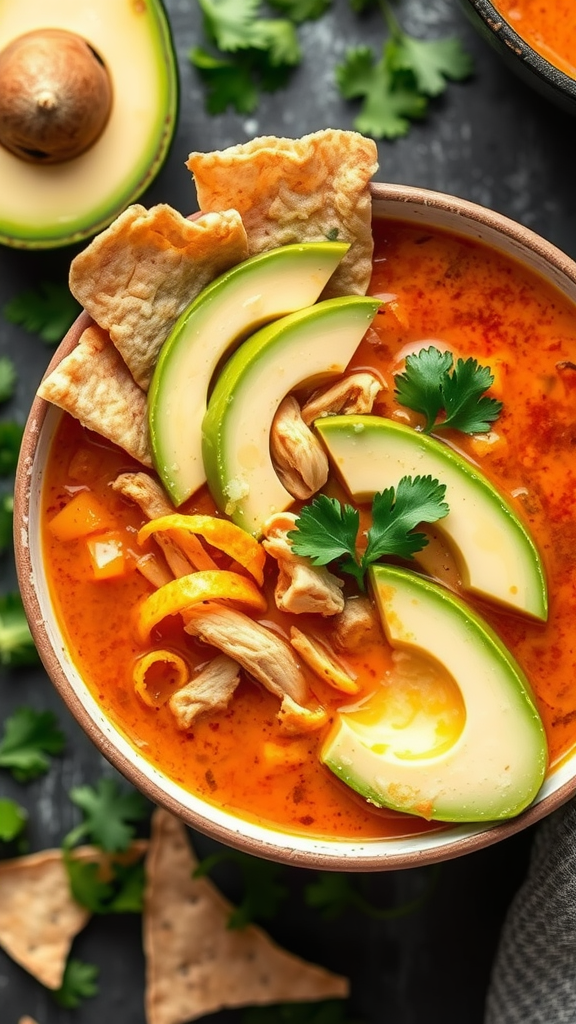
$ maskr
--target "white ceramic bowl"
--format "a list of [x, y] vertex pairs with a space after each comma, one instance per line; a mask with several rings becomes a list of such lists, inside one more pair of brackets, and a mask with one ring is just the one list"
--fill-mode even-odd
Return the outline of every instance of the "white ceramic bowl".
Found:
[[[357, 841], [292, 836], [280, 830], [245, 821], [206, 802], [179, 786], [146, 760], [142, 753], [128, 742], [103, 713], [73, 663], [55, 617], [44, 572], [40, 536], [40, 498], [46, 461], [60, 413], [41, 399], [34, 400], [24, 435], [16, 483], [15, 502], [15, 544], [20, 586], [32, 632], [48, 674], [73, 715], [106, 758], [153, 801], [169, 809], [193, 827], [222, 842], [259, 856], [311, 868], [368, 871], [404, 868], [453, 858], [500, 841], [544, 817], [576, 793], [576, 750], [546, 780], [534, 804], [514, 820], [494, 825], [460, 825], [407, 838]], [[373, 213], [425, 226], [442, 228], [468, 238], [481, 241], [522, 263], [545, 278], [576, 304], [576, 264], [556, 248], [527, 229], [494, 212], [453, 197], [411, 187], [377, 184], [373, 186]], [[66, 337], [51, 362], [48, 372], [75, 346], [89, 319], [83, 312]]]

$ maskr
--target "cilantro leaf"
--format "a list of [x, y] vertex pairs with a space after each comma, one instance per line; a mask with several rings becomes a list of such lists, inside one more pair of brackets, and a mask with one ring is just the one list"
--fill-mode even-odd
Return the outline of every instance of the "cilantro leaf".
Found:
[[0, 665], [15, 667], [33, 665], [38, 663], [39, 659], [26, 617], [20, 595], [16, 593], [9, 593], [0, 597]]
[[294, 1003], [278, 1004], [274, 1006], [251, 1007], [244, 1011], [242, 1018], [242, 1024], [355, 1024], [348, 1016], [346, 1007], [342, 1000], [327, 1000], [313, 1003]]
[[77, 959], [70, 959], [66, 965], [63, 980], [61, 987], [53, 992], [56, 1002], [62, 1007], [68, 1009], [76, 1009], [84, 999], [92, 997], [98, 994], [97, 978], [99, 973], [99, 968], [95, 965], [86, 963]]
[[[254, 25], [253, 40], [253, 48], [266, 52], [268, 62], [273, 68], [284, 65], [293, 66], [297, 65], [301, 59], [301, 53], [294, 26], [288, 21], [284, 19], [259, 19]], [[263, 59], [259, 56], [259, 60]]]
[[295, 23], [300, 23], [309, 20], [316, 20], [322, 16], [331, 6], [332, 0], [269, 0], [270, 5], [284, 14], [288, 18]]
[[68, 834], [63, 841], [64, 850], [69, 850], [81, 839], [87, 839], [108, 852], [126, 851], [136, 831], [131, 823], [140, 821], [148, 816], [149, 804], [141, 794], [136, 791], [122, 791], [114, 779], [102, 778], [94, 787], [88, 786], [75, 787], [69, 792], [70, 799], [83, 811], [85, 820]]
[[243, 898], [231, 912], [228, 922], [228, 929], [241, 929], [254, 920], [268, 920], [276, 915], [279, 905], [288, 895], [288, 891], [280, 880], [283, 870], [282, 865], [260, 859], [232, 850], [223, 850], [210, 855], [202, 860], [194, 873], [194, 877], [204, 877], [221, 863], [230, 862], [238, 866], [242, 876]]
[[2, 421], [0, 424], [0, 477], [5, 477], [15, 472], [17, 464], [23, 433], [23, 427], [13, 421]]
[[0, 402], [7, 401], [13, 395], [17, 377], [16, 370], [13, 361], [7, 357], [0, 357]]
[[256, 109], [258, 102], [258, 90], [252, 79], [250, 64], [229, 60], [222, 60], [213, 56], [198, 46], [189, 52], [190, 61], [198, 71], [206, 86], [206, 105], [208, 113], [215, 115], [225, 112], [229, 107], [233, 107], [238, 114], [250, 114]]
[[341, 569], [353, 575], [360, 581], [362, 571], [356, 560], [356, 544], [359, 525], [359, 511], [348, 505], [343, 505], [336, 499], [320, 493], [310, 504], [302, 508], [296, 522], [296, 530], [287, 533], [294, 551], [297, 555], [309, 557], [314, 565], [325, 565], [334, 560], [340, 559], [339, 565]]
[[45, 773], [50, 766], [49, 757], [61, 754], [66, 739], [58, 726], [56, 716], [50, 711], [38, 712], [31, 708], [22, 707], [4, 722], [4, 734], [0, 742], [0, 767], [8, 769], [17, 781], [24, 782], [32, 780]]
[[403, 903], [387, 907], [376, 907], [370, 894], [365, 895], [361, 890], [362, 880], [357, 881], [347, 874], [336, 872], [319, 872], [316, 880], [305, 887], [304, 898], [307, 905], [319, 911], [325, 920], [334, 920], [344, 912], [354, 910], [376, 920], [391, 920], [407, 916], [419, 910], [430, 898], [437, 884], [441, 865], [434, 865], [423, 874], [423, 884], [421, 892]]
[[101, 877], [101, 868], [99, 863], [81, 860], [71, 852], [64, 850], [64, 861], [72, 895], [77, 902], [96, 914], [125, 913], [129, 912], [140, 913], [142, 909], [145, 878], [143, 861], [128, 865], [111, 862], [112, 877], [105, 882]]
[[19, 836], [25, 827], [28, 816], [26, 810], [19, 805], [15, 801], [5, 798], [0, 798], [0, 840], [7, 843], [10, 842]]
[[[482, 366], [474, 358], [459, 359], [454, 368], [452, 353], [442, 352], [432, 346], [406, 358], [404, 372], [396, 376], [396, 397], [399, 403], [424, 415], [426, 420], [423, 430], [427, 433], [445, 428], [457, 429], [467, 433], [486, 433], [502, 411], [503, 403], [483, 394], [492, 384], [494, 379], [489, 367]], [[437, 422], [437, 417], [442, 408], [445, 412], [445, 418]]]
[[492, 422], [498, 417], [503, 407], [503, 403], [493, 398], [482, 397], [492, 384], [494, 379], [489, 367], [480, 365], [475, 359], [469, 358], [466, 360], [458, 359], [452, 374], [444, 377], [442, 388], [446, 413], [446, 418], [439, 426], [456, 429], [469, 433], [484, 433], [490, 430]]
[[43, 282], [35, 289], [27, 290], [16, 296], [5, 305], [3, 312], [5, 317], [9, 322], [21, 326], [24, 330], [37, 335], [47, 343], [55, 344], [60, 342], [81, 310], [80, 305], [70, 292], [67, 285], [61, 283]]
[[361, 564], [365, 569], [373, 562], [387, 555], [394, 555], [404, 558], [412, 558], [414, 553], [422, 549], [428, 542], [424, 534], [411, 532], [420, 523], [425, 522], [432, 523], [446, 516], [450, 509], [444, 501], [446, 487], [430, 476], [403, 477], [399, 482], [396, 489], [390, 488], [374, 496], [372, 508], [373, 523], [367, 534], [368, 542]]
[[10, 548], [12, 544], [13, 526], [13, 508], [14, 504], [13, 495], [7, 494], [0, 497], [0, 555]]
[[425, 95], [436, 97], [446, 89], [446, 79], [460, 81], [469, 77], [473, 71], [473, 60], [463, 49], [458, 39], [452, 38], [433, 40], [420, 40], [401, 31], [393, 40], [388, 57], [390, 67], [394, 71], [411, 72], [414, 77], [418, 90]]
[[205, 25], [207, 32], [221, 51], [233, 52], [239, 49], [252, 47], [254, 43], [254, 25], [261, 0], [197, 0], [203, 13]]
[[406, 135], [410, 126], [410, 121], [424, 117], [427, 111], [427, 102], [407, 76], [394, 76], [388, 64], [389, 44], [387, 43], [381, 59], [376, 62], [370, 48], [361, 46], [349, 50], [343, 63], [336, 68], [336, 81], [345, 99], [362, 98], [363, 102], [359, 113], [354, 121], [354, 127], [359, 131], [378, 139], [385, 138], [390, 140]]

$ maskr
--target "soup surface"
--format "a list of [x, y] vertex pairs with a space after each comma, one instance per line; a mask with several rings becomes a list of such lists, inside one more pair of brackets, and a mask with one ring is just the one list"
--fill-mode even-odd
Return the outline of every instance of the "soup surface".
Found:
[[[573, 454], [576, 441], [576, 308], [531, 272], [478, 243], [400, 222], [376, 221], [372, 295], [388, 299], [356, 352], [353, 368], [372, 368], [385, 384], [373, 412], [415, 425], [419, 418], [394, 400], [394, 376], [407, 354], [432, 344], [490, 366], [496, 380], [491, 393], [504, 402], [504, 410], [488, 435], [468, 436], [454, 432], [445, 440], [473, 461], [509, 500], [531, 532], [543, 557], [550, 593], [550, 615], [546, 625], [478, 601], [476, 607], [516, 657], [532, 685], [547, 734], [552, 765], [560, 760], [576, 740], [576, 655], [573, 625], [576, 614], [576, 470]], [[152, 587], [136, 569], [136, 558], [155, 544], [152, 539], [140, 550], [135, 537], [144, 520], [141, 510], [109, 487], [119, 473], [142, 468], [64, 415], [50, 454], [43, 497], [44, 551], [54, 604], [74, 659], [93, 694], [113, 722], [146, 757], [184, 787], [239, 815], [296, 833], [351, 838], [408, 835], [439, 826], [409, 815], [373, 808], [336, 779], [319, 761], [317, 751], [325, 732], [290, 738], [281, 732], [277, 719], [278, 699], [245, 676], [226, 710], [197, 718], [189, 732], [179, 730], [168, 707], [147, 707], [134, 691], [134, 664], [143, 651], [164, 646], [180, 653], [193, 669], [214, 654], [184, 632], [177, 617], [167, 618], [154, 630], [148, 647], [139, 644], [133, 612]], [[84, 539], [60, 541], [50, 529], [51, 519], [80, 491], [89, 489], [107, 511], [126, 553], [126, 570], [116, 578], [95, 581]], [[359, 681], [360, 695], [350, 698], [313, 679], [314, 696], [331, 712], [372, 693], [390, 670], [393, 654], [383, 638], [344, 659]], [[397, 697], [402, 709], [420, 686], [420, 702], [458, 729], [462, 711], [457, 688], [433, 673], [424, 673], [420, 684], [409, 671]], [[420, 563], [426, 573], [458, 591], [460, 584], [456, 563], [433, 527], [428, 529], [430, 540]], [[257, 617], [286, 636], [293, 621], [305, 632], [311, 616], [290, 616], [275, 610], [270, 572], [268, 612]], [[215, 513], [209, 491], [201, 490], [180, 511]], [[346, 497], [331, 483], [331, 493]]]
[[576, 7], [571, 0], [493, 0], [494, 5], [520, 37], [549, 62], [569, 76], [576, 79]]

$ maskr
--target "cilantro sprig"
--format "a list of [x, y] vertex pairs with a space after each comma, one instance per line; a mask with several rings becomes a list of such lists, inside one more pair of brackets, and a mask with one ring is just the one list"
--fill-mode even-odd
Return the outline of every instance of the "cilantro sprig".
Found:
[[[362, 105], [353, 125], [357, 130], [378, 139], [395, 139], [407, 134], [411, 121], [421, 119], [426, 115], [430, 98], [438, 97], [446, 88], [448, 80], [461, 81], [469, 77], [473, 70], [472, 60], [456, 38], [428, 40], [417, 39], [403, 30], [387, 0], [378, 0], [390, 33], [378, 58], [367, 45], [348, 49], [343, 62], [336, 69], [336, 81], [344, 99], [362, 99]], [[353, 0], [352, 7], [359, 12], [370, 5], [362, 0]]]
[[6, 798], [0, 798], [0, 842], [10, 843], [22, 833], [26, 826], [28, 818], [27, 811], [13, 800]]
[[[484, 394], [493, 385], [494, 377], [489, 367], [479, 364], [474, 358], [458, 359], [455, 366], [452, 353], [448, 351], [442, 352], [433, 346], [406, 357], [404, 371], [396, 376], [396, 386], [395, 395], [399, 403], [423, 415], [426, 419], [422, 430], [426, 433], [450, 428], [471, 434], [488, 432], [502, 410], [503, 403]], [[438, 420], [441, 411], [445, 416]]]
[[96, 862], [82, 860], [74, 856], [73, 851], [64, 850], [64, 862], [68, 876], [71, 893], [75, 900], [95, 914], [99, 915], [125, 913], [138, 913], [142, 912], [145, 880], [144, 865], [142, 859], [132, 864], [124, 864], [112, 859], [109, 866], [110, 872], [106, 881], [102, 880], [100, 865]]
[[56, 716], [50, 711], [37, 711], [28, 707], [21, 707], [4, 722], [4, 733], [0, 741], [0, 768], [8, 769], [18, 782], [28, 782], [46, 773], [50, 766], [50, 758], [61, 753], [64, 747], [65, 737], [58, 726]]
[[21, 327], [28, 332], [36, 334], [48, 344], [58, 344], [80, 312], [80, 305], [70, 292], [67, 284], [58, 282], [43, 282], [36, 288], [27, 290], [13, 297], [3, 308], [3, 315], [10, 322]]
[[126, 850], [135, 834], [134, 824], [145, 819], [149, 812], [149, 805], [145, 798], [135, 790], [127, 791], [120, 788], [114, 779], [102, 778], [93, 787], [86, 785], [73, 788], [69, 794], [71, 801], [83, 811], [84, 820], [67, 834], [63, 842], [64, 851], [69, 851], [80, 841], [90, 841], [104, 850], [112, 853]]
[[396, 488], [390, 487], [375, 495], [372, 504], [372, 524], [366, 534], [367, 542], [364, 552], [358, 556], [359, 510], [349, 505], [344, 505], [337, 499], [321, 494], [303, 507], [295, 523], [296, 529], [289, 532], [288, 536], [297, 555], [309, 557], [314, 565], [325, 565], [333, 561], [337, 562], [339, 570], [352, 575], [363, 591], [365, 572], [371, 564], [385, 557], [393, 556], [409, 559], [428, 544], [425, 534], [412, 532], [418, 524], [435, 522], [448, 514], [449, 508], [445, 501], [445, 486], [430, 476], [405, 477], [401, 479]]
[[76, 1009], [85, 999], [95, 997], [99, 991], [97, 980], [99, 973], [99, 967], [73, 958], [67, 962], [61, 987], [53, 992], [54, 998], [61, 1007], [68, 1009]]
[[39, 657], [30, 630], [19, 593], [11, 592], [0, 596], [0, 665], [10, 667], [29, 666], [39, 663]]

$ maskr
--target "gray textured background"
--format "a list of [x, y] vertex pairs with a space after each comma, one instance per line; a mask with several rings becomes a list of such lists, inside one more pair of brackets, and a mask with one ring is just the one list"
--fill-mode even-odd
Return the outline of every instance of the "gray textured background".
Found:
[[[519, 83], [468, 24], [455, 0], [401, 0], [397, 10], [406, 29], [420, 36], [432, 37], [456, 33], [476, 59], [474, 80], [450, 87], [443, 98], [432, 103], [428, 120], [414, 127], [406, 139], [380, 145], [380, 180], [424, 186], [476, 201], [520, 220], [576, 258], [576, 214], [574, 186], [574, 122]], [[351, 1016], [369, 1024], [480, 1024], [488, 975], [504, 910], [523, 875], [531, 836], [525, 833], [499, 846], [440, 867], [433, 894], [418, 913], [380, 924], [352, 914], [328, 927], [310, 913], [302, 913], [297, 898], [270, 930], [285, 946], [349, 975], [352, 980]], [[335, 0], [332, 13], [300, 29], [305, 59], [284, 91], [265, 96], [253, 117], [206, 115], [201, 88], [186, 56], [198, 38], [199, 16], [195, 0], [166, 0], [179, 60], [181, 83], [180, 119], [169, 160], [142, 202], [168, 201], [186, 214], [195, 208], [193, 186], [183, 163], [189, 151], [222, 148], [260, 134], [299, 135], [329, 126], [351, 128], [356, 107], [338, 98], [332, 71], [349, 43], [374, 43], [384, 35], [381, 17], [359, 19], [351, 13], [346, 0]], [[100, 965], [100, 995], [73, 1012], [59, 1009], [48, 994], [0, 951], [0, 1024], [16, 1024], [21, 1014], [30, 1013], [42, 1024], [98, 1024], [144, 1024], [142, 1002], [144, 969], [137, 918], [94, 920], [74, 944], [74, 955]], [[29, 808], [31, 850], [58, 844], [78, 818], [66, 795], [71, 787], [113, 772], [79, 730], [40, 671], [0, 672], [0, 718], [24, 703], [56, 711], [67, 737], [67, 751], [44, 778], [25, 787], [12, 783], [6, 772], [0, 776], [0, 794], [11, 796]], [[0, 352], [12, 355], [20, 372], [17, 396], [1, 414], [23, 420], [51, 352], [40, 340], [0, 320]], [[36, 281], [64, 279], [74, 249], [35, 254], [0, 248], [0, 305]], [[397, 905], [418, 894], [431, 880], [431, 867], [412, 871], [368, 876], [361, 883], [379, 905]], [[287, 877], [296, 894], [310, 873], [293, 869]], [[213, 1014], [214, 1024], [241, 1022], [242, 1012]], [[6, 556], [0, 563], [4, 588], [14, 570]], [[214, 847], [200, 835], [194, 839], [201, 854]], [[234, 882], [223, 876], [223, 885], [234, 896]]]

